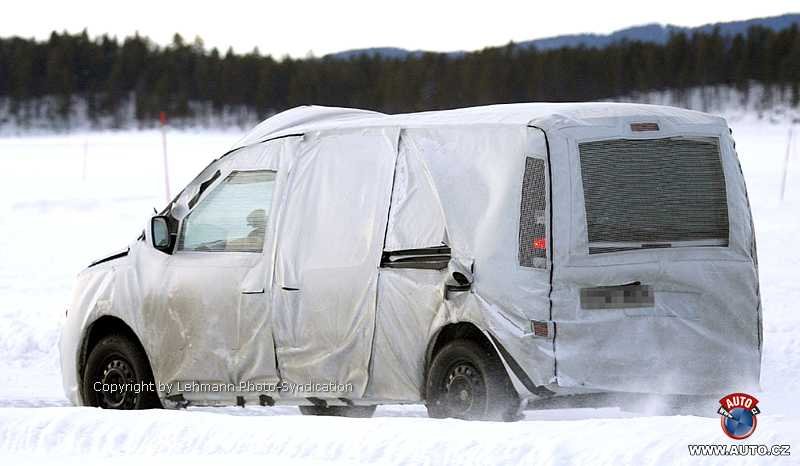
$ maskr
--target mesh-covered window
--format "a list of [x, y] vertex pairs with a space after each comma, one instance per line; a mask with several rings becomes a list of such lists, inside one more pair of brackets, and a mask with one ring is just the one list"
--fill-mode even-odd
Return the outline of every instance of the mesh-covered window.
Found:
[[216, 252], [262, 252], [275, 180], [275, 171], [243, 171], [231, 173], [191, 211], [184, 220], [178, 242], [178, 250]]
[[718, 139], [707, 137], [677, 137], [671, 138], [640, 140], [623, 139], [588, 142], [579, 144], [590, 254], [645, 248], [662, 248], [688, 246], [727, 246], [729, 230], [726, 191]]
[[546, 217], [545, 212], [546, 206], [545, 167], [543, 159], [528, 157], [526, 160], [521, 197], [521, 204], [519, 236], [519, 261], [521, 266], [541, 268], [546, 268], [547, 247], [546, 232]]

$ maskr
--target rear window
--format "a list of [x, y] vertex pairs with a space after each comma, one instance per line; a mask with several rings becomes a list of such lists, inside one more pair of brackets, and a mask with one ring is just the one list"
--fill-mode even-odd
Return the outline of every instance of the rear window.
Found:
[[531, 157], [527, 157], [524, 172], [521, 199], [519, 237], [519, 262], [521, 266], [536, 268], [546, 268], [547, 251], [545, 210], [546, 206], [545, 193], [546, 193], [544, 160]]
[[727, 246], [729, 233], [727, 200], [718, 139], [709, 137], [678, 137], [641, 140], [618, 139], [580, 143], [579, 148], [590, 254], [647, 248], [660, 248], [698, 246]]

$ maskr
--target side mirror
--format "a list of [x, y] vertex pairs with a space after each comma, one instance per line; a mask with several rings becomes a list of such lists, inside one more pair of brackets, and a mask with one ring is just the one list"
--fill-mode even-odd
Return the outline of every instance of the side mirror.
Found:
[[447, 273], [445, 284], [444, 298], [449, 300], [449, 294], [452, 292], [458, 292], [469, 291], [473, 282], [473, 277], [471, 267], [466, 266], [456, 259], [452, 259], [448, 264]]
[[171, 254], [172, 250], [171, 238], [170, 236], [167, 219], [165, 216], [154, 216], [151, 220], [151, 241], [154, 248], [164, 253]]

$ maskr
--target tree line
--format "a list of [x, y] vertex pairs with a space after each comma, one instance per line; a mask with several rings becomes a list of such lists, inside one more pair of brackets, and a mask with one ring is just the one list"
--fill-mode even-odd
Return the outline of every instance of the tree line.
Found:
[[163, 110], [172, 116], [192, 118], [200, 105], [216, 114], [230, 108], [243, 108], [263, 116], [299, 105], [310, 104], [357, 107], [393, 113], [523, 101], [587, 101], [665, 89], [681, 91], [699, 86], [730, 85], [746, 93], [753, 82], [784, 90], [793, 105], [800, 103], [800, 32], [796, 26], [778, 31], [757, 27], [735, 37], [723, 36], [717, 31], [673, 34], [666, 44], [625, 41], [601, 49], [582, 47], [543, 50], [511, 44], [461, 54], [419, 53], [396, 59], [366, 54], [346, 59], [331, 56], [275, 59], [256, 50], [245, 54], [206, 48], [200, 38], [188, 43], [178, 34], [168, 46], [160, 46], [138, 34], [120, 40], [107, 35], [91, 38], [86, 31], [76, 34], [53, 32], [46, 42], [16, 37], [0, 39], [0, 98], [7, 98], [9, 115], [21, 121], [37, 111], [31, 104], [47, 97], [54, 103], [48, 111], [63, 119], [69, 116], [78, 98], [85, 102], [90, 120], [117, 115], [122, 107], [133, 105], [136, 120], [151, 121]]

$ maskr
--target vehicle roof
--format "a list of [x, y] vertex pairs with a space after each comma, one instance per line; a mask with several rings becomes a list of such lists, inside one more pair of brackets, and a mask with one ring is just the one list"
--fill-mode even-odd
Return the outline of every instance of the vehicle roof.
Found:
[[391, 115], [373, 111], [349, 108], [317, 106], [301, 106], [279, 113], [263, 121], [235, 144], [234, 148], [242, 147], [272, 138], [308, 132], [341, 128], [386, 127], [416, 128], [450, 126], [489, 125], [534, 125], [546, 130], [577, 126], [592, 126], [616, 124], [618, 119], [635, 117], [665, 119], [677, 124], [701, 124], [724, 125], [725, 121], [720, 117], [696, 111], [666, 106], [629, 103], [591, 102], [587, 103], [528, 103], [502, 104], [455, 109]]

